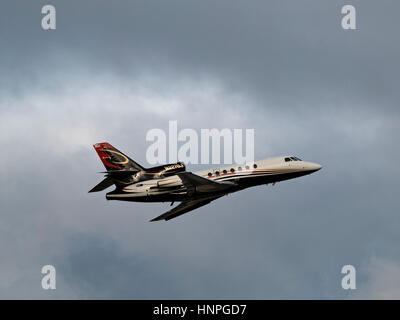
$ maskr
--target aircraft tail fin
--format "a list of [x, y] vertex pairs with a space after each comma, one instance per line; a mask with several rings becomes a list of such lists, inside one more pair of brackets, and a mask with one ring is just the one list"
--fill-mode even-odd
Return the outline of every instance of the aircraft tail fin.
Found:
[[97, 143], [93, 145], [95, 149], [103, 164], [108, 172], [113, 171], [121, 170], [134, 171], [140, 171], [145, 170], [144, 168], [127, 156], [107, 142]]

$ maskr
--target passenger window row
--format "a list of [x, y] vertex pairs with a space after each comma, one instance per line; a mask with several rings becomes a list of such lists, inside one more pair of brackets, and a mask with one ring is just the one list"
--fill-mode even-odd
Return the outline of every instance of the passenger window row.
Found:
[[[220, 172], [219, 171], [215, 171], [215, 175], [218, 176], [220, 175]], [[232, 168], [230, 170], [231, 173], [234, 173], [236, 169]], [[224, 169], [222, 172], [223, 174], [227, 174], [227, 170]], [[246, 165], [245, 168], [247, 170], [251, 169], [250, 168], [250, 166]], [[237, 169], [238, 171], [242, 171], [242, 167], [238, 167]], [[210, 171], [208, 174], [209, 178], [210, 177], [213, 175]], [[253, 164], [253, 168], [257, 168], [257, 164]]]

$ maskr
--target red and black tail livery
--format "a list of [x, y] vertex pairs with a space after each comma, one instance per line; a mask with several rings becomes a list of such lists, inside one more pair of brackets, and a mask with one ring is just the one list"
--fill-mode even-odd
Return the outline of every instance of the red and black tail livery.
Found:
[[145, 170], [144, 168], [124, 154], [114, 147], [106, 142], [98, 143], [93, 145], [107, 171], [127, 170], [132, 171], [140, 171]]

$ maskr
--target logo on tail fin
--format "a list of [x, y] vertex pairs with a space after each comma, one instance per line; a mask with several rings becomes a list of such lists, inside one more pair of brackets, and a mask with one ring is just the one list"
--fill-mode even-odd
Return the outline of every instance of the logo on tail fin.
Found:
[[[113, 161], [114, 164], [127, 164], [129, 161], [129, 159], [124, 155], [119, 152], [115, 151], [110, 149], [111, 150], [106, 150], [106, 152], [110, 152], [117, 155], [118, 156], [122, 157], [125, 160], [121, 161], [117, 162], [118, 161]], [[110, 158], [112, 158], [111, 156]]]
[[138, 164], [108, 143], [96, 143], [94, 147], [100, 158], [103, 164], [108, 171], [119, 170], [125, 170], [140, 171], [145, 169]]

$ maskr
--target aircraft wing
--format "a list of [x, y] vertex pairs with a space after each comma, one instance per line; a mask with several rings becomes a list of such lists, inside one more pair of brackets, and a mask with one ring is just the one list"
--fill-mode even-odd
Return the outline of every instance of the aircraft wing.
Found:
[[223, 196], [224, 195], [216, 195], [218, 196], [213, 195], [215, 196], [210, 196], [205, 198], [193, 200], [189, 200], [181, 202], [179, 205], [165, 213], [149, 221], [157, 221], [164, 220], [168, 221], [169, 220], [177, 217], [183, 214], [210, 203], [210, 202], [219, 198]]
[[210, 179], [204, 178], [198, 175], [194, 174], [190, 172], [182, 172], [177, 174], [182, 181], [183, 185], [189, 189], [196, 189], [197, 192], [214, 192], [223, 191], [232, 187], [237, 185], [236, 184], [228, 181], [224, 182], [217, 182]]

